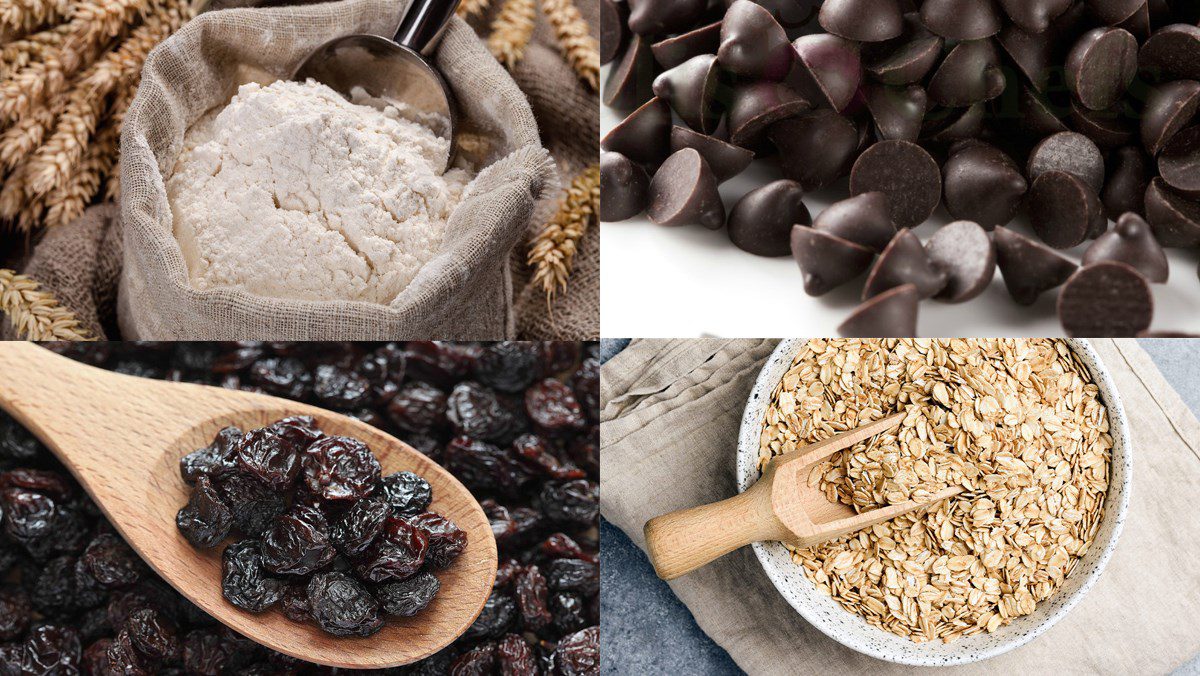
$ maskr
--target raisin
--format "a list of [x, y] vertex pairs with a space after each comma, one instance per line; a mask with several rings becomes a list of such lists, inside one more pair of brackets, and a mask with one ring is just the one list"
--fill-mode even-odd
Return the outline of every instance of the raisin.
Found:
[[33, 609], [29, 597], [23, 590], [16, 588], [0, 589], [0, 642], [13, 640], [24, 635], [31, 623]]
[[276, 517], [286, 511], [287, 504], [284, 498], [256, 479], [240, 472], [216, 479], [215, 487], [223, 503], [229, 508], [233, 515], [232, 528], [246, 535], [257, 538], [263, 536]]
[[129, 618], [125, 626], [134, 647], [140, 654], [154, 663], [176, 660], [179, 656], [182, 648], [175, 628], [170, 620], [154, 609], [146, 608], [134, 612]]
[[563, 633], [568, 633], [577, 631], [588, 624], [585, 614], [584, 602], [580, 595], [569, 592], [555, 592], [550, 594], [548, 603], [553, 619], [553, 623], [556, 629]]
[[129, 546], [115, 534], [106, 533], [97, 536], [86, 548], [79, 560], [79, 564], [102, 588], [109, 589], [131, 586], [140, 579], [143, 571], [143, 565], [141, 561]]
[[0, 492], [0, 511], [3, 515], [3, 530], [5, 535], [23, 546], [36, 558], [41, 558], [50, 551], [49, 538], [53, 537], [56, 518], [56, 504], [53, 499], [43, 494], [21, 489], [12, 488]]
[[[109, 663], [106, 653], [114, 639], [105, 637], [92, 641], [83, 652], [81, 658], [81, 665], [83, 674], [109, 674], [114, 672]], [[0, 674], [6, 674], [2, 667], [4, 654], [0, 650]]]
[[336, 553], [328, 534], [328, 526], [322, 513], [314, 508], [301, 506], [277, 517], [263, 539], [261, 547], [263, 564], [270, 572], [277, 574], [307, 575], [323, 568], [331, 562]]
[[211, 444], [186, 455], [180, 460], [180, 471], [182, 479], [189, 485], [194, 484], [199, 476], [220, 477], [236, 471], [237, 466], [236, 459], [237, 449], [243, 435], [241, 430], [229, 425], [218, 432]]
[[225, 671], [228, 660], [228, 656], [223, 648], [221, 639], [217, 632], [212, 630], [195, 630], [186, 635], [183, 643], [184, 661], [184, 668], [188, 674], [196, 676], [221, 676]]
[[492, 674], [496, 658], [495, 653], [495, 644], [487, 643], [471, 649], [454, 659], [451, 663], [447, 673], [451, 676], [488, 676]]
[[369, 636], [379, 631], [383, 624], [379, 605], [362, 583], [342, 573], [330, 572], [315, 575], [310, 581], [307, 588], [312, 617], [324, 631], [339, 636]]
[[600, 363], [598, 359], [590, 358], [584, 360], [577, 371], [573, 374], [570, 380], [570, 386], [589, 421], [593, 423], [599, 423], [600, 395]]
[[516, 604], [510, 596], [502, 592], [493, 591], [487, 600], [480, 614], [464, 634], [465, 638], [472, 639], [484, 638], [489, 639], [498, 638], [509, 631], [514, 624], [518, 614]]
[[294, 399], [302, 399], [307, 392], [311, 382], [311, 376], [301, 361], [291, 358], [267, 357], [256, 362], [250, 367], [250, 380], [267, 392], [279, 396]]
[[306, 586], [301, 584], [289, 584], [285, 589], [280, 602], [281, 609], [285, 616], [295, 622], [307, 622], [311, 620], [311, 610], [308, 599]]
[[397, 514], [415, 514], [423, 511], [429, 506], [432, 496], [432, 490], [428, 482], [422, 477], [411, 472], [399, 472], [383, 478], [382, 483], [383, 496]]
[[552, 660], [554, 667], [554, 673], [559, 676], [586, 676], [599, 674], [600, 663], [599, 626], [592, 626], [567, 636], [560, 640], [552, 655]]
[[223, 541], [228, 534], [233, 522], [233, 515], [229, 508], [223, 503], [207, 477], [202, 476], [197, 479], [195, 488], [186, 505], [178, 512], [176, 522], [178, 529], [193, 546], [204, 548], [211, 548]]
[[432, 573], [422, 572], [404, 581], [383, 585], [376, 590], [376, 595], [385, 613], [389, 615], [401, 617], [410, 617], [414, 616], [426, 608], [440, 589], [440, 582]]
[[313, 394], [319, 403], [326, 407], [341, 410], [350, 410], [365, 404], [371, 395], [369, 381], [361, 375], [352, 371], [332, 365], [319, 365], [313, 375]]
[[551, 519], [558, 522], [582, 525], [594, 523], [599, 514], [598, 491], [596, 484], [586, 480], [575, 480], [562, 483], [552, 482], [545, 484], [539, 496], [539, 501], [542, 511]]
[[105, 657], [111, 672], [128, 676], [149, 676], [150, 672], [147, 662], [138, 652], [134, 646], [128, 630], [121, 629], [106, 650]]
[[476, 376], [483, 384], [505, 392], [522, 392], [538, 374], [541, 356], [541, 352], [538, 343], [519, 341], [502, 341], [484, 347], [476, 365]]
[[233, 374], [248, 368], [262, 357], [264, 353], [262, 346], [257, 344], [246, 344], [224, 354], [215, 357], [212, 361], [211, 369], [214, 374]]
[[267, 576], [264, 568], [261, 547], [257, 541], [245, 540], [228, 545], [222, 555], [222, 587], [223, 595], [229, 602], [238, 607], [255, 613], [262, 612], [276, 603], [281, 596], [285, 584], [281, 581]]
[[408, 383], [398, 390], [387, 405], [387, 412], [390, 418], [400, 429], [411, 432], [427, 433], [446, 425], [447, 397], [442, 390], [422, 382]]
[[496, 577], [493, 586], [496, 589], [507, 587], [515, 578], [518, 573], [524, 568], [518, 561], [512, 559], [505, 559], [498, 566]]
[[42, 444], [27, 430], [6, 413], [0, 412], [0, 457], [18, 462], [28, 462], [47, 452]]
[[510, 440], [517, 425], [512, 415], [503, 405], [494, 392], [476, 383], [467, 381], [456, 385], [447, 399], [447, 416], [457, 433], [479, 439], [490, 441], [506, 442]]
[[358, 372], [370, 383], [375, 405], [388, 402], [395, 394], [404, 378], [406, 367], [406, 360], [403, 350], [394, 344], [388, 344], [364, 356], [358, 364]]
[[540, 546], [541, 553], [549, 558], [572, 558], [593, 562], [597, 560], [594, 555], [586, 552], [578, 543], [569, 536], [563, 533], [555, 533], [548, 537]]
[[576, 559], [557, 559], [548, 564], [546, 570], [546, 576], [550, 588], [559, 591], [572, 591], [591, 596], [599, 593], [600, 582], [598, 565], [592, 562]]
[[522, 459], [527, 466], [544, 475], [557, 479], [577, 479], [586, 477], [586, 473], [578, 468], [561, 462], [551, 451], [551, 445], [545, 438], [532, 434], [523, 434], [513, 441], [511, 447], [516, 456]]
[[568, 455], [576, 464], [584, 469], [594, 478], [599, 476], [599, 463], [600, 445], [598, 428], [594, 427], [592, 432], [585, 435], [574, 438], [567, 446]]
[[497, 665], [501, 674], [505, 676], [535, 676], [539, 673], [535, 656], [529, 642], [519, 635], [510, 633], [505, 635], [497, 644], [496, 649]]
[[25, 641], [20, 664], [21, 673], [34, 676], [77, 673], [81, 658], [82, 651], [78, 633], [70, 627], [57, 625], [42, 625], [33, 629]]
[[381, 468], [377, 460], [365, 443], [348, 437], [327, 437], [312, 444], [303, 454], [303, 475], [306, 488], [322, 499], [330, 501], [359, 499], [371, 494], [380, 479]]
[[60, 473], [43, 470], [24, 468], [18, 468], [0, 473], [0, 490], [13, 488], [31, 491], [48, 496], [58, 502], [66, 502], [75, 491], [72, 483]]
[[300, 472], [300, 454], [303, 444], [298, 443], [289, 429], [284, 427], [272, 426], [253, 430], [244, 435], [238, 448], [237, 461], [241, 469], [278, 492], [286, 489], [294, 483]]
[[405, 437], [404, 441], [414, 449], [436, 461], [440, 461], [442, 454], [442, 446], [440, 441], [436, 438], [426, 434], [420, 433], [413, 433]]
[[398, 517], [389, 517], [379, 535], [366, 551], [355, 563], [354, 570], [361, 579], [377, 583], [389, 580], [402, 580], [416, 573], [424, 562], [428, 546], [428, 538], [423, 530]]
[[363, 500], [356, 503], [337, 518], [330, 529], [330, 538], [335, 547], [346, 556], [356, 556], [365, 551], [380, 533], [385, 522], [392, 512], [390, 504], [377, 500]]
[[63, 618], [82, 609], [78, 601], [75, 573], [76, 559], [70, 556], [63, 556], [49, 561], [40, 570], [32, 589], [31, 600], [35, 609], [43, 615], [55, 618]]
[[426, 535], [428, 542], [428, 549], [426, 555], [426, 560], [432, 567], [442, 569], [446, 568], [465, 550], [467, 543], [467, 534], [456, 526], [452, 521], [434, 512], [424, 512], [407, 518], [408, 522], [422, 530]]
[[522, 621], [525, 628], [536, 633], [540, 631], [552, 622], [552, 618], [547, 606], [548, 589], [546, 580], [536, 565], [529, 565], [514, 577], [514, 593]]
[[78, 616], [76, 627], [80, 632], [81, 643], [90, 644], [102, 637], [110, 635], [114, 632], [107, 619], [107, 608], [103, 607], [91, 608]]
[[536, 383], [525, 392], [525, 406], [527, 415], [538, 427], [552, 433], [559, 433], [582, 430], [587, 424], [581, 407], [574, 394], [568, 386], [557, 380], [548, 378]]
[[489, 443], [463, 436], [458, 436], [451, 440], [445, 450], [445, 466], [469, 487], [476, 490], [496, 492], [510, 495], [518, 492], [533, 478], [529, 471], [507, 451]]
[[439, 341], [411, 341], [406, 346], [405, 353], [408, 370], [416, 379], [426, 381], [438, 386], [447, 386], [466, 377], [474, 370], [476, 361], [483, 352], [480, 347], [468, 344], [458, 344]]

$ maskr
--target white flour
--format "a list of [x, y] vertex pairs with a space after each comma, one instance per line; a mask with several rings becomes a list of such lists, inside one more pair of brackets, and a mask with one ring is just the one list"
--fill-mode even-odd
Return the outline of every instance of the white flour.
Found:
[[312, 300], [356, 300], [387, 303], [403, 290], [440, 246], [448, 218], [471, 175], [458, 168], [441, 175], [449, 143], [425, 127], [403, 118], [395, 110], [352, 104], [324, 85], [281, 81], [267, 86], [245, 84], [225, 108], [207, 114], [188, 129], [181, 154], [167, 185], [176, 234], [194, 287], [201, 289], [231, 286], [262, 296]]

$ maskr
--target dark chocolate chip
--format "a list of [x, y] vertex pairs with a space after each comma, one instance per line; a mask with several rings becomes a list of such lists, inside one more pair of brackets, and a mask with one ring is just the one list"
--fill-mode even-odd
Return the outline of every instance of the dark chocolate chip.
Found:
[[803, 201], [804, 192], [799, 183], [784, 178], [755, 189], [745, 194], [731, 209], [727, 223], [729, 237], [736, 246], [752, 254], [772, 257], [789, 255], [791, 231], [794, 225], [810, 225], [811, 217]]
[[1081, 243], [1090, 236], [1098, 236], [1108, 224], [1098, 194], [1072, 174], [1060, 171], [1047, 171], [1035, 178], [1030, 188], [1028, 203], [1029, 218], [1034, 230], [1045, 243], [1057, 249], [1069, 249]]
[[828, 109], [818, 109], [775, 123], [768, 131], [768, 136], [779, 152], [779, 162], [784, 176], [799, 182], [806, 191], [814, 191], [844, 175], [859, 146], [859, 132], [852, 121]]
[[884, 338], [914, 337], [916, 333], [917, 315], [920, 297], [914, 285], [903, 285], [884, 292], [860, 304], [837, 329], [841, 337], [861, 337]]
[[720, 122], [721, 110], [716, 101], [719, 72], [716, 55], [700, 55], [658, 75], [653, 84], [653, 94], [669, 103], [671, 107], [689, 127], [706, 134], [712, 134]]
[[1145, 195], [1145, 215], [1161, 245], [1170, 248], [1187, 248], [1200, 247], [1200, 200], [1193, 200], [1172, 190], [1161, 178], [1156, 177], [1151, 180]]
[[1043, 95], [1029, 87], [1022, 87], [1018, 100], [1018, 104], [1020, 112], [1020, 126], [1030, 137], [1035, 139], [1047, 137], [1070, 130]]
[[600, 54], [602, 66], [615, 60], [625, 46], [628, 31], [624, 14], [625, 5], [614, 0], [600, 0]]
[[983, 292], [994, 277], [996, 265], [995, 248], [988, 234], [979, 224], [969, 221], [955, 221], [939, 229], [924, 245], [932, 266], [946, 274], [946, 285], [934, 298], [951, 303], [960, 303], [974, 298]]
[[621, 153], [634, 161], [651, 168], [658, 167], [670, 153], [670, 129], [672, 125], [671, 111], [669, 105], [662, 99], [655, 97], [633, 112], [624, 120], [609, 131], [601, 141], [601, 149]]
[[1019, 25], [1024, 30], [1034, 33], [1042, 33], [1050, 27], [1052, 21], [1060, 16], [1070, 7], [1074, 0], [999, 0], [1000, 4], [1015, 24]]
[[944, 40], [937, 36], [929, 36], [915, 39], [902, 45], [886, 55], [867, 64], [866, 69], [878, 82], [891, 85], [906, 85], [920, 82], [932, 69], [941, 55]]
[[1155, 237], [1148, 223], [1135, 213], [1124, 213], [1118, 220], [1115, 227], [1092, 243], [1085, 252], [1081, 262], [1086, 266], [1106, 260], [1123, 262], [1138, 270], [1148, 281], [1156, 283], [1167, 283], [1169, 268], [1167, 258], [1163, 249]]
[[900, 228], [916, 227], [929, 218], [940, 202], [942, 181], [938, 164], [929, 153], [918, 145], [907, 141], [881, 141], [871, 146], [859, 156], [852, 168], [850, 176], [850, 190], [853, 195], [874, 191], [884, 192], [888, 196], [893, 222]]
[[929, 84], [928, 91], [931, 100], [948, 107], [964, 107], [978, 102], [990, 100], [1003, 93], [1006, 83], [1001, 67], [998, 53], [991, 39], [984, 39], [961, 42], [950, 51], [935, 72]]
[[1002, 25], [1000, 12], [992, 0], [924, 0], [921, 6], [920, 15], [925, 26], [933, 33], [952, 40], [973, 40], [989, 37], [999, 32]]
[[900, 35], [903, 29], [903, 18], [899, 0], [825, 0], [821, 7], [818, 17], [819, 25], [830, 33], [852, 40], [863, 42], [877, 42], [890, 39]]
[[685, 33], [653, 43], [651, 49], [654, 57], [662, 68], [672, 68], [700, 54], [716, 54], [720, 40], [721, 21], [717, 21], [694, 29]]
[[920, 85], [910, 85], [906, 87], [893, 87], [869, 82], [864, 88], [866, 103], [874, 121], [878, 138], [882, 140], [906, 140], [915, 141], [920, 134], [927, 105], [927, 96], [925, 91]]
[[1044, 138], [1031, 152], [1028, 163], [1027, 175], [1030, 180], [1034, 180], [1044, 172], [1057, 170], [1072, 174], [1080, 179], [1094, 191], [1099, 192], [1103, 186], [1105, 174], [1104, 159], [1095, 142], [1083, 135], [1076, 132], [1062, 132]]
[[805, 292], [811, 296], [820, 296], [855, 278], [869, 267], [874, 257], [872, 250], [823, 231], [802, 225], [797, 225], [792, 228], [790, 240], [792, 254], [803, 275]]
[[891, 219], [887, 196], [881, 192], [868, 192], [833, 203], [819, 213], [813, 224], [814, 228], [881, 253], [893, 239], [897, 231]]
[[[1200, 82], [1192, 80], [1181, 80], [1162, 84], [1152, 89], [1146, 100], [1142, 115], [1141, 126], [1141, 137], [1147, 152], [1152, 156], [1157, 155], [1171, 138], [1193, 119], [1200, 108]], [[1196, 47], [1200, 50], [1200, 42]]]
[[1074, 129], [1094, 141], [1099, 149], [1106, 151], [1125, 145], [1132, 141], [1137, 131], [1131, 121], [1136, 119], [1137, 114], [1130, 109], [1128, 101], [1119, 101], [1111, 108], [1104, 110], [1090, 110], [1072, 98], [1070, 105], [1069, 118]]
[[798, 91], [805, 93], [815, 89], [826, 104], [835, 111], [841, 112], [850, 102], [859, 88], [862, 72], [860, 55], [856, 44], [838, 36], [825, 34], [803, 36], [794, 41], [793, 48], [799, 60], [787, 81]]
[[993, 234], [997, 264], [1009, 293], [1019, 305], [1032, 305], [1042, 293], [1063, 284], [1078, 267], [1073, 261], [1037, 241], [1002, 226], [996, 228]]
[[630, 110], [642, 105], [653, 96], [652, 87], [655, 74], [654, 60], [647, 42], [639, 36], [633, 36], [620, 60], [611, 68], [604, 89], [604, 103], [611, 107], [623, 110]]
[[1058, 315], [1067, 335], [1073, 337], [1131, 337], [1149, 328], [1153, 314], [1153, 298], [1148, 282], [1137, 270], [1121, 262], [1105, 261], [1081, 268], [1067, 280], [1058, 298]]
[[717, 181], [710, 168], [697, 151], [686, 148], [671, 155], [653, 176], [650, 185], [650, 199], [647, 214], [652, 222], [664, 225], [681, 225], [697, 223], [709, 229], [719, 229], [725, 222], [725, 211], [717, 186]]
[[959, 140], [974, 139], [980, 136], [983, 130], [984, 121], [986, 110], [983, 103], [978, 103], [966, 108], [956, 109], [939, 109], [935, 117], [927, 113], [926, 119], [922, 131], [923, 136], [930, 141], [941, 143], [952, 143]]
[[1052, 73], [1051, 63], [1056, 59], [1056, 37], [1052, 31], [1033, 33], [1013, 24], [1005, 26], [997, 37], [998, 43], [1030, 84], [1039, 92], [1045, 91]]
[[1028, 184], [1017, 165], [1007, 154], [991, 145], [975, 141], [965, 141], [954, 146], [949, 157], [943, 167], [945, 204], [948, 212], [956, 218], [973, 221], [988, 230], [1012, 221], [1028, 188]]
[[672, 153], [687, 147], [698, 151], [709, 165], [720, 184], [745, 170], [753, 160], [754, 154], [750, 151], [708, 135], [704, 135], [684, 127], [674, 126], [671, 131], [670, 141]]
[[1178, 132], [1166, 143], [1158, 157], [1158, 165], [1160, 176], [1167, 185], [1180, 193], [1193, 197], [1200, 197], [1200, 126], [1194, 126]]
[[755, 82], [734, 87], [728, 118], [731, 142], [736, 145], [752, 149], [761, 143], [767, 128], [777, 121], [791, 117], [811, 108], [811, 104], [790, 88], [781, 83], [771, 82]]
[[1127, 20], [1146, 5], [1146, 0], [1086, 0], [1087, 4], [1101, 21], [1108, 25], [1116, 25]]
[[648, 196], [649, 178], [644, 169], [622, 154], [614, 152], [602, 151], [600, 155], [601, 196], [600, 221], [612, 222], [625, 220], [643, 212], [647, 206]]
[[1152, 31], [1152, 27], [1149, 8], [1149, 2], [1143, 2], [1140, 7], [1133, 12], [1127, 19], [1117, 24], [1117, 27], [1122, 28], [1128, 31], [1136, 37], [1140, 44], [1150, 37]]
[[864, 301], [891, 288], [907, 284], [913, 284], [922, 298], [929, 298], [941, 291], [947, 283], [947, 274], [933, 265], [920, 240], [911, 230], [901, 229], [893, 238], [873, 265], [865, 283], [862, 296]]
[[1160, 81], [1180, 80], [1185, 79], [1200, 80], [1200, 26], [1179, 23], [1162, 27], [1143, 43], [1139, 52], [1139, 69], [1155, 80]]
[[1150, 179], [1148, 161], [1141, 149], [1134, 146], [1125, 146], [1114, 151], [1109, 158], [1109, 173], [1101, 197], [1108, 218], [1114, 220], [1126, 212], [1144, 213], [1145, 195]]
[[1136, 38], [1127, 31], [1117, 28], [1096, 28], [1086, 33], [1075, 43], [1068, 56], [1065, 67], [1067, 86], [1079, 101], [1089, 109], [1101, 110], [1111, 107], [1124, 94], [1136, 75], [1138, 66], [1138, 46]]
[[626, 0], [630, 9], [628, 24], [630, 29], [639, 35], [652, 36], [678, 32], [691, 29], [704, 16], [707, 6], [707, 0]]
[[[805, 31], [816, 18], [822, 0], [752, 0], [758, 4], [764, 7], [785, 30], [793, 38]], [[738, 0], [724, 0], [725, 7], [730, 7]]]
[[754, 79], [781, 80], [789, 73], [796, 56], [785, 30], [766, 9], [750, 0], [737, 0], [729, 6], [722, 23], [720, 48], [717, 54], [722, 68], [736, 75]]

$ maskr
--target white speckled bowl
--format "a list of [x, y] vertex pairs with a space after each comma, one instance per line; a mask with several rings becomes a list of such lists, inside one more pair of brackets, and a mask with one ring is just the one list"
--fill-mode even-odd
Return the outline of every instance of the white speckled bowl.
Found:
[[[867, 624], [865, 620], [842, 609], [831, 597], [816, 588], [793, 561], [785, 547], [777, 542], [760, 542], [752, 545], [766, 573], [783, 596], [804, 619], [830, 637], [855, 650], [882, 660], [917, 666], [957, 665], [987, 659], [1021, 646], [1041, 634], [1069, 612], [1098, 579], [1115, 548], [1128, 508], [1132, 474], [1132, 440], [1119, 394], [1101, 360], [1087, 341], [1070, 339], [1069, 343], [1089, 370], [1108, 409], [1113, 446], [1110, 486], [1102, 519], [1094, 545], [1055, 595], [1038, 605], [1033, 613], [1015, 620], [994, 633], [961, 638], [949, 644], [934, 641], [919, 644]], [[805, 339], [783, 339], [764, 366], [749, 397], [739, 433], [737, 468], [739, 491], [744, 491], [758, 479], [757, 463], [762, 423], [771, 394]]]

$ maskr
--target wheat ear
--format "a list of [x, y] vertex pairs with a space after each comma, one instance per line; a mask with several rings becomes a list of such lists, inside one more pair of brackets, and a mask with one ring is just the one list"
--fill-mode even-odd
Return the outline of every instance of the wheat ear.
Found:
[[557, 40], [566, 59], [582, 80], [594, 91], [598, 90], [599, 67], [599, 49], [597, 40], [591, 36], [590, 29], [572, 0], [542, 0], [543, 7], [548, 18], [554, 29]]
[[599, 209], [600, 193], [599, 164], [588, 167], [575, 177], [560, 203], [558, 211], [533, 239], [526, 263], [534, 267], [533, 283], [542, 287], [549, 304], [557, 292], [565, 289], [573, 267], [573, 259], [579, 244]]
[[505, 0], [498, 14], [491, 24], [491, 32], [487, 41], [488, 50], [501, 62], [511, 69], [522, 59], [533, 34], [536, 18], [536, 0]]
[[59, 340], [78, 341], [93, 340], [72, 312], [61, 305], [54, 295], [39, 288], [39, 284], [31, 278], [7, 269], [0, 269], [0, 310], [7, 314], [19, 337], [31, 340]]
[[487, 11], [491, 4], [491, 0], [462, 0], [456, 11], [458, 16], [467, 19], [476, 16], [480, 16]]
[[28, 34], [41, 26], [59, 23], [69, 15], [70, 3], [66, 0], [6, 0], [0, 3], [0, 39], [7, 41]]

